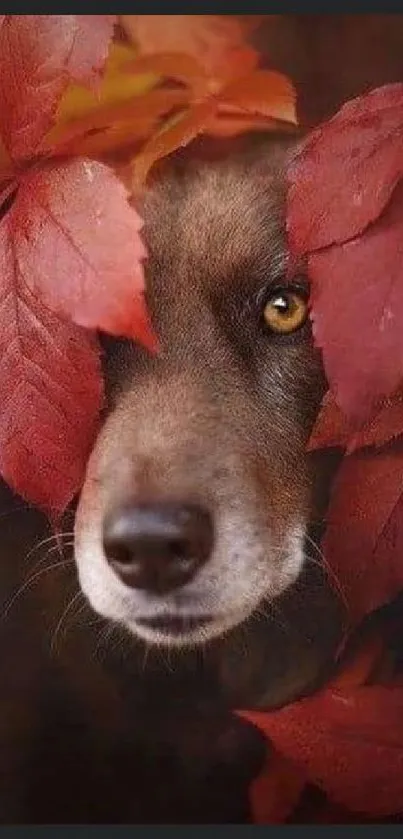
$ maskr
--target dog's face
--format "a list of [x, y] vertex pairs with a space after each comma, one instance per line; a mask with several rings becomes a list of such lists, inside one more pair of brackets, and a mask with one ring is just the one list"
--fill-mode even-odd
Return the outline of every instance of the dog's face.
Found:
[[[183, 646], [201, 643], [225, 633], [274, 603], [294, 584], [304, 568], [307, 541], [312, 523], [318, 518], [317, 498], [324, 472], [305, 451], [325, 386], [320, 356], [313, 345], [307, 312], [308, 284], [303, 276], [288, 278], [284, 223], [285, 186], [284, 167], [292, 141], [272, 138], [214, 162], [184, 161], [166, 166], [147, 193], [142, 211], [149, 254], [147, 269], [149, 310], [162, 347], [156, 358], [129, 342], [111, 343], [108, 373], [110, 408], [89, 463], [76, 519], [76, 556], [81, 586], [95, 610], [150, 643]], [[313, 609], [306, 589], [304, 610]]]

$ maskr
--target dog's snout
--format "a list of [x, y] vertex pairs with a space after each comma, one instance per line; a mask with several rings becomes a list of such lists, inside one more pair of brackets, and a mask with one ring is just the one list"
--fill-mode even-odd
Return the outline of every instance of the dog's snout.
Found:
[[105, 555], [112, 568], [122, 581], [128, 586], [162, 594], [186, 584], [209, 557], [213, 544], [213, 526], [210, 514], [204, 509], [196, 505], [166, 503], [134, 504], [118, 507], [107, 516], [104, 523], [103, 541]]

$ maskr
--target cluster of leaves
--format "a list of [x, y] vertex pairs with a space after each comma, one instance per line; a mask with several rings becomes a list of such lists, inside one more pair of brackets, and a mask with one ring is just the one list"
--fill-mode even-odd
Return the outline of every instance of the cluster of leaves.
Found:
[[403, 284], [402, 237], [403, 231], [403, 84], [382, 87], [346, 104], [334, 118], [311, 133], [299, 151], [290, 172], [288, 226], [291, 248], [297, 259], [306, 259], [312, 287], [311, 303], [314, 338], [322, 350], [329, 388], [310, 443], [312, 448], [340, 446], [346, 452], [333, 492], [324, 547], [330, 564], [343, 583], [353, 619], [357, 620], [393, 597], [403, 585], [403, 503], [403, 322], [402, 318]]
[[[305, 263], [311, 282], [311, 314], [315, 341], [322, 350], [329, 387], [310, 441], [310, 449], [339, 448], [345, 451], [333, 489], [323, 547], [329, 566], [337, 577], [347, 599], [351, 624], [360, 626], [363, 617], [393, 599], [403, 588], [403, 331], [402, 326], [403, 258], [403, 84], [382, 87], [345, 105], [335, 117], [311, 133], [299, 149], [290, 169], [287, 219], [290, 248], [297, 266]], [[297, 805], [308, 782], [319, 786], [337, 806], [378, 819], [401, 812], [403, 797], [403, 687], [400, 679], [392, 676], [382, 684], [370, 678], [370, 671], [384, 647], [378, 633], [341, 674], [315, 695], [271, 714], [249, 713], [244, 715], [264, 732], [274, 746], [270, 767], [254, 784], [252, 799], [257, 822], [284, 821]], [[341, 819], [337, 808], [324, 813], [324, 820]], [[393, 631], [401, 636], [401, 622]]]
[[[243, 44], [244, 32], [254, 21], [247, 17], [242, 24], [231, 18], [220, 27], [216, 18], [205, 24], [207, 42], [215, 30], [217, 39], [203, 64], [197, 55], [177, 53], [175, 39], [168, 39], [172, 52], [164, 52], [164, 20], [155, 29], [148, 16], [126, 17], [122, 23], [139, 34], [140, 53], [128, 45], [113, 43], [115, 16], [57, 15], [1, 15], [0, 20], [0, 282], [0, 388], [3, 395], [0, 411], [0, 474], [21, 496], [55, 515], [64, 509], [80, 487], [102, 404], [102, 381], [96, 329], [141, 341], [151, 351], [157, 344], [145, 309], [143, 263], [147, 253], [140, 237], [142, 222], [128, 199], [127, 188], [102, 158], [129, 145], [143, 149], [134, 162], [136, 183], [143, 180], [154, 160], [194, 137], [221, 114], [226, 133], [236, 133], [255, 123], [266, 123], [271, 130], [275, 118], [294, 119], [293, 87], [281, 76], [256, 70], [257, 54]], [[174, 37], [184, 43], [192, 16], [185, 16]], [[199, 34], [193, 38], [195, 54], [204, 49], [201, 25], [208, 17], [198, 20]], [[155, 37], [157, 54], [149, 55], [148, 46]]]
[[[0, 344], [0, 474], [21, 495], [54, 515], [62, 511], [79, 489], [102, 407], [102, 384], [97, 329], [133, 338], [152, 351], [158, 346], [143, 302], [145, 249], [140, 236], [142, 222], [128, 198], [142, 186], [153, 163], [199, 135], [230, 136], [255, 128], [268, 130], [295, 121], [293, 87], [282, 75], [258, 69], [258, 56], [246, 41], [258, 16], [174, 16], [125, 16], [120, 19], [130, 43], [113, 43], [114, 16], [1, 16], [0, 21]], [[329, 387], [310, 444], [312, 448], [341, 447], [346, 452], [334, 486], [324, 547], [328, 561], [347, 597], [353, 624], [390, 599], [402, 588], [403, 510], [403, 347], [400, 298], [402, 292], [400, 235], [403, 224], [403, 85], [390, 85], [347, 104], [333, 119], [313, 132], [301, 147], [290, 170], [288, 229], [291, 249], [299, 263], [305, 259], [312, 284], [312, 316], [315, 339], [323, 352]], [[365, 686], [366, 672], [356, 660], [350, 680], [347, 673], [313, 697], [274, 714], [248, 715], [273, 741], [279, 753], [269, 792], [263, 784], [258, 805], [265, 801], [265, 819], [286, 818], [307, 780], [315, 781], [345, 806], [386, 814], [401, 803], [403, 699], [401, 689]]]

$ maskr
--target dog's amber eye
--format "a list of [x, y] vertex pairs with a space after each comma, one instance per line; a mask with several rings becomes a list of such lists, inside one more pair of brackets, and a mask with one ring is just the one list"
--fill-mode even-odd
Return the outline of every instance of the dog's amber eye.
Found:
[[293, 289], [291, 290], [284, 289], [275, 291], [272, 295], [265, 303], [263, 311], [263, 316], [265, 324], [273, 333], [285, 335], [290, 334], [301, 328], [306, 322], [308, 315], [308, 301], [304, 294]]

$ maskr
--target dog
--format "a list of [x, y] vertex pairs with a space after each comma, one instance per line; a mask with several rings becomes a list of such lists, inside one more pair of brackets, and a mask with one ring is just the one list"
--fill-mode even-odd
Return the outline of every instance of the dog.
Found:
[[[95, 611], [147, 644], [190, 652], [204, 646], [225, 672], [226, 649], [239, 637], [261, 651], [261, 660], [243, 685], [228, 685], [229, 674], [218, 676], [217, 689], [231, 702], [244, 702], [266, 708], [281, 705], [317, 685], [340, 637], [339, 603], [318, 556], [315, 538], [323, 518], [330, 477], [336, 465], [333, 457], [307, 455], [307, 442], [326, 387], [320, 354], [313, 344], [309, 320], [309, 280], [300, 272], [291, 273], [285, 238], [285, 170], [296, 143], [289, 135], [258, 135], [233, 143], [231, 155], [178, 154], [160, 166], [142, 200], [141, 211], [149, 257], [147, 265], [147, 302], [161, 347], [155, 357], [128, 341], [106, 341], [108, 411], [89, 462], [75, 523], [75, 555], [81, 588]], [[275, 611], [290, 617], [291, 629], [280, 633]], [[251, 687], [258, 673], [264, 672], [265, 689]]]
[[[77, 586], [74, 568], [66, 559], [68, 578], [41, 582], [16, 613], [12, 630], [0, 640], [4, 670], [16, 668], [0, 737], [5, 758], [0, 768], [7, 782], [0, 809], [2, 823], [109, 822], [245, 823], [251, 819], [247, 789], [266, 759], [267, 745], [254, 727], [233, 715], [235, 709], [278, 708], [318, 688], [330, 674], [343, 626], [343, 609], [337, 587], [329, 577], [318, 546], [338, 453], [307, 454], [307, 444], [326, 386], [320, 352], [314, 347], [309, 320], [309, 281], [300, 269], [291, 271], [285, 236], [286, 169], [299, 141], [289, 134], [253, 135], [210, 148], [205, 140], [157, 165], [140, 205], [147, 248], [147, 303], [161, 348], [155, 357], [129, 340], [102, 338], [107, 404], [75, 513], [74, 555], [86, 618], [69, 630], [58, 656], [51, 656], [44, 640], [64, 612], [66, 592]], [[32, 511], [18, 513], [19, 528], [10, 521], [1, 551], [22, 562], [38, 535], [47, 536], [45, 522]], [[100, 660], [95, 654], [99, 628], [117, 639]]]

